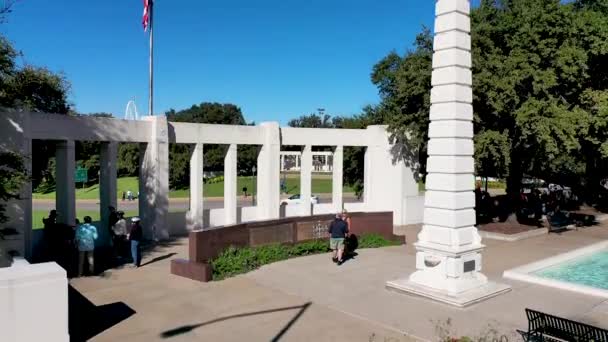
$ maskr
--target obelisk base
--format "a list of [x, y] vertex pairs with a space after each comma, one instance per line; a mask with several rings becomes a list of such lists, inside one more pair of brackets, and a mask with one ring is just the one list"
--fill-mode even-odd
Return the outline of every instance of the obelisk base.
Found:
[[438, 290], [417, 284], [409, 280], [409, 278], [404, 278], [386, 282], [386, 288], [393, 291], [410, 295], [424, 297], [439, 302], [462, 308], [472, 305], [493, 297], [510, 291], [511, 287], [507, 285], [490, 282], [473, 289], [456, 294], [450, 293], [443, 290]]
[[481, 251], [484, 246], [478, 242], [465, 247], [452, 248], [436, 244], [418, 241], [415, 245], [417, 250], [416, 259], [416, 265], [417, 271], [411, 274], [410, 277], [387, 282], [387, 288], [398, 291], [429, 298], [441, 302], [459, 307], [465, 307], [495, 296], [510, 290], [510, 286], [489, 282], [486, 276], [481, 273]]

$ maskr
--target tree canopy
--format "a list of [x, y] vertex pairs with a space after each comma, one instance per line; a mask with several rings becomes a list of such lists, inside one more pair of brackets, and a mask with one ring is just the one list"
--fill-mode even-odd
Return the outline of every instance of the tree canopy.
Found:
[[[574, 186], [598, 186], [598, 176], [605, 173], [608, 142], [606, 132], [608, 61], [608, 0], [582, 0], [565, 3], [558, 0], [482, 0], [480, 5], [471, 12], [473, 75], [473, 100], [475, 131], [475, 153], [477, 172], [481, 175], [507, 178], [509, 192], [518, 193], [524, 176], [530, 176]], [[374, 66], [371, 79], [378, 87], [381, 98], [378, 110], [384, 112], [394, 138], [411, 144], [419, 150], [421, 163], [424, 170], [428, 122], [432, 52], [432, 37], [429, 29], [423, 29], [417, 38], [413, 49], [401, 56], [393, 51]]]

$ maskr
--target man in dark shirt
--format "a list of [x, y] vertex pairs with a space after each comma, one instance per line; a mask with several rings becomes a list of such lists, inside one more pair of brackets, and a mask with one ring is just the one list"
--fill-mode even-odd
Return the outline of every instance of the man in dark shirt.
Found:
[[345, 236], [348, 234], [348, 227], [346, 222], [341, 219], [341, 215], [337, 214], [334, 220], [330, 225], [328, 231], [330, 234], [330, 247], [333, 251], [333, 256], [332, 260], [338, 264], [336, 265], [340, 265], [343, 263], [344, 241]]
[[143, 232], [142, 228], [140, 224], [140, 220], [137, 216], [132, 219], [132, 224], [130, 232], [127, 237], [130, 242], [131, 246], [131, 250], [133, 261], [133, 267], [140, 267], [141, 259], [141, 253], [140, 244], [143, 237]]

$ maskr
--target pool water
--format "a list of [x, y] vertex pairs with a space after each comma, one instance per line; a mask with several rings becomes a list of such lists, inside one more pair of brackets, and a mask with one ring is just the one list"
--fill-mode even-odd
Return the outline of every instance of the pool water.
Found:
[[578, 258], [553, 266], [534, 272], [535, 275], [550, 279], [568, 282], [603, 289], [608, 289], [608, 250], [603, 250], [590, 255]]

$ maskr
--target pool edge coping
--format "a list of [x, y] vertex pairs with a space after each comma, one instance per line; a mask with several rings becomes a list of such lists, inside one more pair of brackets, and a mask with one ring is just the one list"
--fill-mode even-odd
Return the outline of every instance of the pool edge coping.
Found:
[[577, 284], [545, 278], [532, 274], [532, 273], [541, 269], [553, 266], [557, 264], [590, 254], [597, 251], [608, 248], [608, 241], [602, 241], [551, 257], [543, 259], [514, 268], [507, 270], [503, 272], [503, 277], [509, 279], [526, 282], [538, 285], [542, 285], [583, 294], [599, 297], [608, 298], [608, 290], [596, 288], [584, 285]]

